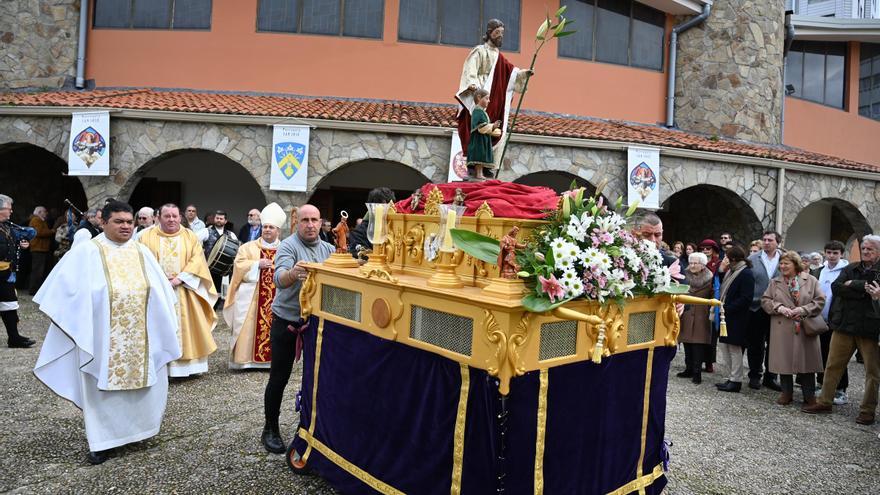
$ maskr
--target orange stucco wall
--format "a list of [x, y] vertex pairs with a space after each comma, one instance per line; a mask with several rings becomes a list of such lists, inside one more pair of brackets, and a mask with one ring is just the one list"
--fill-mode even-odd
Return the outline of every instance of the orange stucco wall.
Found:
[[786, 97], [785, 133], [784, 144], [830, 155], [880, 166], [880, 154], [877, 149], [880, 138], [880, 121], [858, 116], [859, 86], [859, 43], [849, 43], [845, 84], [845, 109], [839, 109], [797, 98]]
[[[372, 40], [327, 36], [255, 32], [257, 0], [214, 0], [211, 31], [90, 29], [87, 56], [87, 78], [94, 79], [99, 87], [126, 86], [289, 93], [302, 95], [352, 97], [447, 103], [453, 102], [467, 48], [400, 42], [396, 41], [399, 0], [385, 0], [384, 40]], [[556, 40], [542, 50], [523, 108], [536, 110], [653, 123], [665, 120], [665, 74], [661, 72], [557, 57]], [[533, 36], [544, 17], [547, 6], [553, 9], [556, 3], [522, 0], [520, 53], [505, 53], [516, 66], [528, 68], [533, 50]]]

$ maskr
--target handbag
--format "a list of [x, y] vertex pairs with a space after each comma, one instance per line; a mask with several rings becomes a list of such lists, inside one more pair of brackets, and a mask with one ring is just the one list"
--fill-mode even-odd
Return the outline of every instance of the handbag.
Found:
[[818, 336], [828, 331], [829, 327], [820, 313], [819, 315], [806, 318], [802, 321], [802, 327], [806, 336]]

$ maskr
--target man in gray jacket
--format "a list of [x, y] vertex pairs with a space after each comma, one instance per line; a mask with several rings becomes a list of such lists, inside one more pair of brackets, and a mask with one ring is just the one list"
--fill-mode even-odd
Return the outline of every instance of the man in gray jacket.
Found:
[[308, 262], [322, 262], [329, 257], [335, 249], [331, 244], [320, 240], [321, 218], [319, 210], [314, 205], [306, 204], [297, 209], [297, 229], [293, 234], [281, 242], [276, 252], [274, 280], [276, 291], [272, 306], [273, 321], [270, 330], [270, 341], [272, 356], [269, 379], [264, 393], [265, 423], [261, 441], [267, 451], [274, 453], [285, 453], [286, 447], [280, 435], [279, 423], [280, 409], [284, 390], [289, 380], [294, 362], [297, 334], [290, 329], [299, 329], [306, 323], [301, 317], [301, 309], [299, 299], [300, 289], [307, 276], [307, 271], [301, 264]]
[[762, 379], [763, 366], [768, 366], [769, 352], [770, 317], [761, 307], [761, 299], [771, 280], [779, 275], [778, 265], [782, 252], [779, 248], [782, 239], [780, 234], [774, 231], [765, 231], [762, 237], [763, 250], [749, 257], [755, 281], [753, 300], [750, 309], [751, 314], [749, 327], [747, 352], [749, 368], [749, 387], [753, 389], [760, 389], [762, 384], [772, 390], [781, 391], [781, 387], [776, 379], [776, 374], [769, 372], [769, 366]]

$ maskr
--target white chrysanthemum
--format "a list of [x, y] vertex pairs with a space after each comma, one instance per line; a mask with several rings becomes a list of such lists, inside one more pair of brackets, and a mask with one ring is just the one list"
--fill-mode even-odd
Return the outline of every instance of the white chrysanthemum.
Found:
[[577, 297], [583, 294], [584, 288], [582, 281], [576, 278], [567, 289], [567, 297]]
[[609, 270], [612, 266], [612, 260], [610, 255], [603, 251], [599, 251], [599, 252], [595, 259], [593, 264], [598, 267], [601, 271], [605, 271]]
[[554, 266], [556, 270], [566, 270], [574, 268], [574, 260], [569, 257], [559, 256], [555, 256], [555, 266]]
[[579, 281], [579, 277], [574, 269], [567, 269], [569, 270], [564, 270], [562, 274], [558, 279], [563, 286], [567, 289], [571, 287], [571, 286], [575, 281]]

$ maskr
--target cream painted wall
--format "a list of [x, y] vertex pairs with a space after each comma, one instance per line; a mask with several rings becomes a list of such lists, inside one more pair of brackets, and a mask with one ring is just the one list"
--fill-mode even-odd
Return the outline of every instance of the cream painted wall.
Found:
[[821, 252], [825, 244], [829, 239], [831, 228], [832, 204], [819, 202], [807, 206], [799, 213], [791, 227], [787, 231], [784, 243], [785, 249], [800, 251], [817, 251]]

